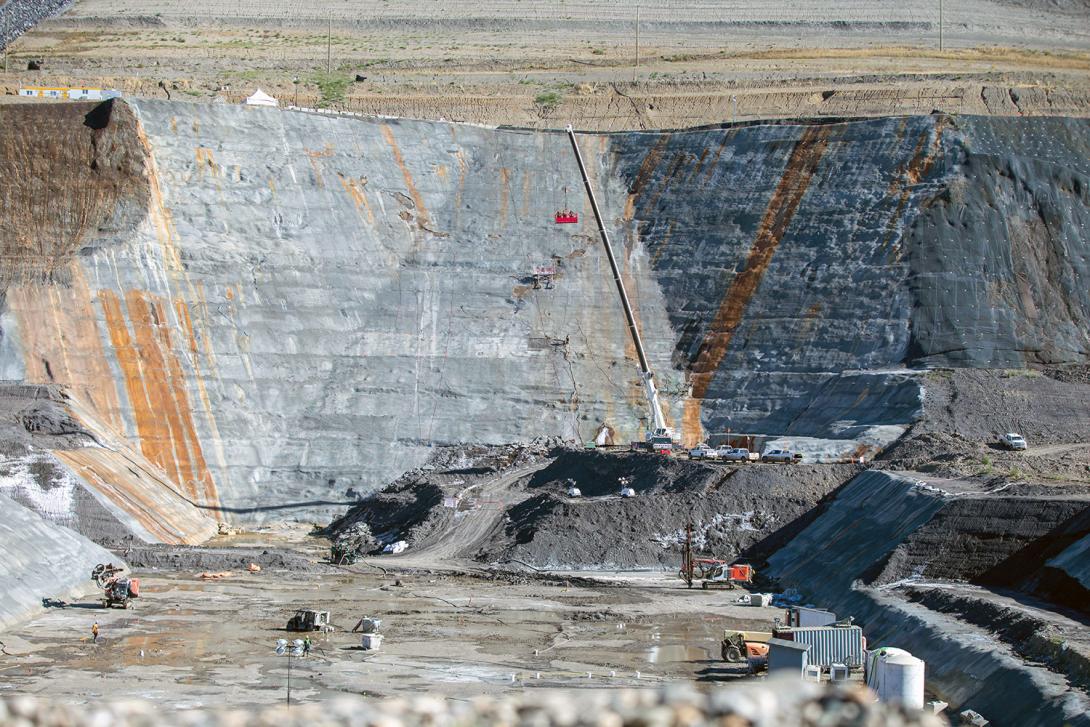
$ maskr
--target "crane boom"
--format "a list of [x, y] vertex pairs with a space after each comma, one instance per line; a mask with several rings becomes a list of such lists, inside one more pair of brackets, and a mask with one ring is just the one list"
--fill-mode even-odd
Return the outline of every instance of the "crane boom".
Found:
[[662, 413], [657, 388], [654, 381], [654, 375], [649, 365], [636, 321], [612, 247], [581, 154], [573, 127], [569, 124], [566, 130], [571, 143], [604, 247], [622, 305], [629, 329], [637, 354], [641, 375], [651, 412], [651, 430], [648, 435], [672, 438], [673, 434]]

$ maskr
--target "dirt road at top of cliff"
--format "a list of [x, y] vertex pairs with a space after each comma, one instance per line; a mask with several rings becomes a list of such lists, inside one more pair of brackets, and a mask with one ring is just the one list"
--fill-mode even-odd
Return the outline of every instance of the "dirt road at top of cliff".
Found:
[[[162, 0], [81, 0], [63, 17], [45, 22], [10, 46], [7, 67], [0, 75], [0, 100], [18, 100], [17, 89], [29, 85], [118, 88], [127, 94], [197, 101], [241, 101], [258, 86], [286, 103], [376, 114], [538, 127], [562, 127], [570, 120], [587, 129], [673, 128], [740, 119], [947, 112], [1006, 115], [1085, 115], [1090, 112], [1090, 30], [1078, 8], [970, 0], [945, 8], [941, 50], [937, 6], [929, 0], [847, 5], [818, 0], [792, 4], [761, 0], [742, 7], [698, 0], [686, 4], [684, 13], [666, 3], [641, 4], [639, 64], [634, 45], [635, 14], [632, 5], [600, 0], [533, 6], [508, 1], [393, 3], [351, 6], [327, 0], [314, 3], [196, 0], [182, 8]], [[26, 71], [29, 61], [42, 62], [41, 71]]]
[[431, 568], [478, 567], [471, 559], [472, 553], [504, 516], [507, 508], [528, 498], [533, 493], [513, 488], [519, 480], [547, 467], [554, 460], [547, 460], [498, 474], [495, 478], [468, 488], [459, 494], [459, 508], [464, 505], [466, 509], [458, 509], [448, 528], [433, 534], [413, 549], [399, 555], [368, 559], [363, 562], [390, 568]]

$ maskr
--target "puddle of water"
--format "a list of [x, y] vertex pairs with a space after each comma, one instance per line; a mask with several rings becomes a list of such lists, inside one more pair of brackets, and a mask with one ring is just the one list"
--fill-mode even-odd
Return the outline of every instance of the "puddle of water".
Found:
[[658, 664], [668, 662], [680, 662], [703, 661], [710, 659], [709, 651], [702, 647], [674, 644], [663, 645], [657, 644], [647, 649], [645, 657], [649, 664]]

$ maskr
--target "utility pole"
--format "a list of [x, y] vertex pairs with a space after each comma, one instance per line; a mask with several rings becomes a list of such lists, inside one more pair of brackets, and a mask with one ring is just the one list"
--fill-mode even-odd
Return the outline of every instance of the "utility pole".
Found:
[[634, 81], [638, 81], [639, 57], [639, 43], [640, 21], [640, 8], [637, 3], [635, 10], [636, 14], [635, 41], [635, 60]]
[[330, 11], [328, 20], [327, 39], [327, 75], [331, 74], [331, 41], [332, 19], [332, 11]]
[[691, 522], [686, 526], [686, 538], [683, 551], [683, 557], [682, 572], [687, 584], [688, 589], [692, 587], [694, 576], [694, 566], [692, 548], [692, 542], [693, 526]]
[[939, 49], [941, 53], [943, 50], [943, 0], [938, 0], [939, 18]]

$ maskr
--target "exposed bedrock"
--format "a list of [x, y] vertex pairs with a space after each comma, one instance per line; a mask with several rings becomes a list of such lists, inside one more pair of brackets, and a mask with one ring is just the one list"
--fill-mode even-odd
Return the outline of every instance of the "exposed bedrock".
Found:
[[3, 555], [4, 587], [0, 592], [0, 630], [40, 612], [45, 603], [81, 596], [94, 589], [90, 574], [96, 564], [107, 562], [119, 563], [118, 558], [74, 531], [51, 522], [0, 493], [0, 508], [4, 514], [0, 521], [0, 551]]
[[[1084, 655], [1077, 663], [1069, 660], [1041, 665], [1027, 664], [1016, 634], [992, 634], [987, 615], [1004, 612], [1038, 613], [1041, 619], [1066, 623], [1070, 620], [1014, 602], [996, 607], [1004, 599], [983, 588], [974, 594], [961, 587], [962, 606], [955, 606], [949, 597], [928, 594], [936, 579], [957, 579], [1018, 587], [1023, 578], [1034, 576], [1034, 568], [1021, 561], [1035, 550], [1066, 550], [1090, 503], [1086, 493], [1054, 493], [1013, 487], [999, 495], [980, 491], [976, 485], [956, 480], [932, 480], [871, 470], [856, 477], [822, 507], [808, 526], [768, 560], [767, 573], [784, 585], [799, 588], [808, 602], [820, 604], [862, 623], [870, 645], [897, 645], [926, 660], [929, 689], [958, 708], [970, 707], [1003, 724], [1088, 724]], [[1082, 639], [1083, 626], [1073, 621], [1065, 638]], [[1068, 593], [1071, 598], [1085, 598], [1086, 591]], [[1066, 567], [1062, 560], [1050, 565]]]
[[[259, 520], [330, 512], [425, 461], [437, 444], [522, 442], [540, 435], [585, 441], [607, 425], [618, 443], [640, 437], [647, 416], [632, 347], [565, 135], [426, 122], [331, 117], [270, 109], [139, 101], [92, 109], [62, 105], [0, 111], [1, 192], [0, 243], [13, 256], [0, 326], [0, 367], [6, 380], [61, 386], [82, 423], [101, 440], [125, 442], [202, 517]], [[897, 437], [921, 412], [920, 378], [905, 365], [1012, 366], [1087, 358], [1088, 123], [1074, 120], [954, 118], [936, 115], [833, 123], [756, 125], [674, 132], [583, 136], [581, 141], [671, 418], [690, 441], [729, 430], [795, 446], [817, 460], [874, 452]], [[580, 225], [555, 225], [552, 214], [563, 206], [580, 211]], [[74, 456], [108, 482], [111, 468], [86, 462], [90, 447]], [[30, 134], [35, 114], [42, 114], [42, 142]]]

